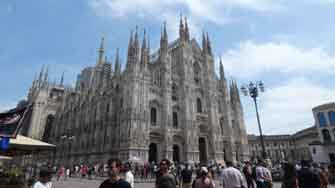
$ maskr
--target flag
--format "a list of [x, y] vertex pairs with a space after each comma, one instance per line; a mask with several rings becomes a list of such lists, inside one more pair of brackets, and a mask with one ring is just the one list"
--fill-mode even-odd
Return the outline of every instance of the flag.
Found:
[[0, 113], [0, 137], [4, 137], [15, 138], [18, 133], [20, 129], [23, 125], [28, 126], [32, 110], [32, 105], [24, 105], [26, 106], [18, 107], [16, 108], [3, 113]]
[[3, 137], [2, 139], [1, 137], [0, 144], [0, 150], [7, 150], [9, 147], [9, 143], [10, 139], [7, 137]]

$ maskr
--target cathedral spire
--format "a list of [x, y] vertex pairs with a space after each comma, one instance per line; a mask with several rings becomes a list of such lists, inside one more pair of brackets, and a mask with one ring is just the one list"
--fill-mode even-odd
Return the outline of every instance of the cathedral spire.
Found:
[[166, 52], [167, 52], [168, 46], [168, 38], [166, 28], [166, 22], [164, 22], [163, 26], [163, 30], [160, 43], [160, 51], [161, 53]]
[[182, 16], [182, 14], [180, 14], [180, 18], [179, 31], [179, 36], [180, 40], [184, 40], [185, 36], [184, 38], [184, 26]]
[[208, 50], [207, 45], [207, 40], [205, 36], [205, 34], [203, 31], [202, 36], [202, 46], [203, 54], [207, 54]]
[[44, 83], [47, 83], [48, 79], [48, 68], [49, 70], [48, 65], [44, 74]]
[[148, 41], [147, 42], [148, 46], [147, 50], [148, 60], [148, 64], [150, 60], [150, 38], [148, 35]]
[[130, 57], [133, 53], [133, 31], [130, 32], [130, 37], [128, 47], [128, 57]]
[[64, 80], [64, 71], [61, 76], [60, 82], [59, 86], [62, 87], [64, 83], [63, 84]]
[[224, 80], [225, 78], [224, 69], [221, 57], [220, 58], [220, 63], [219, 61], [220, 65], [220, 76], [221, 80]]
[[184, 19], [185, 19], [185, 38], [188, 42], [189, 41], [190, 37], [188, 25], [186, 16]]
[[234, 86], [235, 87], [235, 91], [236, 99], [240, 106], [241, 106], [241, 101], [239, 91], [236, 80]]
[[119, 48], [117, 48], [116, 53], [115, 64], [115, 68], [114, 72], [115, 70], [115, 75], [119, 75], [121, 72], [120, 64], [119, 53]]
[[166, 21], [164, 21], [163, 26], [163, 32], [164, 36], [163, 36], [165, 41], [167, 42], [168, 41], [168, 37], [166, 27]]
[[39, 81], [41, 82], [43, 78], [44, 69], [44, 65], [43, 63], [39, 76]]
[[135, 53], [136, 60], [138, 60], [139, 57], [140, 47], [138, 33], [138, 26], [136, 26], [135, 37], [134, 43]]
[[103, 59], [104, 53], [104, 36], [102, 36], [101, 41], [100, 47], [98, 51], [99, 53], [98, 61], [98, 65], [102, 65], [104, 63]]
[[208, 32], [206, 32], [206, 37], [207, 45], [207, 49], [209, 54], [212, 54], [211, 43], [209, 37]]
[[147, 46], [146, 42], [147, 44], [146, 35], [146, 30], [144, 29], [143, 39], [142, 43], [141, 52], [141, 62], [142, 64], [146, 64], [147, 62]]

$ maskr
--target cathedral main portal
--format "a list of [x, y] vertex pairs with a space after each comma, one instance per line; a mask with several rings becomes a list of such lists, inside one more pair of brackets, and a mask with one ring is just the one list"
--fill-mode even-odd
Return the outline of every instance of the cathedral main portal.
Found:
[[206, 163], [207, 161], [207, 154], [206, 139], [204, 137], [200, 137], [199, 140], [199, 159], [200, 163]]
[[157, 144], [155, 143], [151, 143], [149, 146], [149, 161], [150, 163], [153, 162], [157, 163], [158, 162], [157, 155]]

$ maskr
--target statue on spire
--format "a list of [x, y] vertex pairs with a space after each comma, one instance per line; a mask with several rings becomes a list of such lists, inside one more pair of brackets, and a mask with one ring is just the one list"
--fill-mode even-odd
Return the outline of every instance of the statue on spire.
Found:
[[98, 65], [102, 65], [104, 62], [103, 58], [104, 54], [104, 36], [102, 36], [100, 47], [98, 51], [99, 53], [98, 61]]
[[60, 82], [59, 86], [62, 87], [64, 86], [64, 82], [63, 84], [64, 80], [64, 71], [61, 76]]
[[115, 63], [115, 67], [114, 72], [115, 70], [115, 75], [120, 75], [121, 73], [120, 61], [119, 56], [119, 48], [117, 48], [116, 53]]
[[224, 80], [225, 78], [224, 69], [221, 57], [220, 58], [220, 63], [219, 61], [220, 65], [220, 76], [221, 80]]
[[189, 29], [188, 26], [187, 19], [185, 16], [184, 20], [185, 18], [185, 38], [188, 42], [190, 39]]
[[207, 54], [208, 50], [207, 45], [207, 40], [205, 36], [205, 34], [203, 31], [202, 36], [202, 46], [203, 54]]
[[180, 14], [180, 18], [179, 31], [179, 36], [180, 40], [184, 40], [185, 38], [184, 24], [183, 23], [182, 14]]

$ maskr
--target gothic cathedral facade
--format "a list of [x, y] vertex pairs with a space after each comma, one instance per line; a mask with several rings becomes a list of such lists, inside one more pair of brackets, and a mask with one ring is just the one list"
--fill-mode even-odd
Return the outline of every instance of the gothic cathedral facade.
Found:
[[[225, 77], [222, 62], [220, 62], [219, 78], [215, 72], [213, 53], [208, 35], [203, 34], [202, 44], [201, 48], [195, 39], [191, 39], [188, 26], [186, 20], [180, 20], [178, 39], [169, 43], [166, 28], [164, 24], [161, 34], [160, 45], [158, 52], [150, 53], [149, 43], [144, 30], [142, 44], [137, 30], [131, 34], [128, 47], [127, 60], [123, 71], [121, 71], [121, 63], [117, 49], [114, 65], [104, 56], [104, 38], [102, 40], [96, 65], [83, 69], [78, 77], [75, 88], [65, 88], [62, 83], [56, 87], [49, 87], [47, 96], [56, 97], [49, 92], [56, 91], [58, 100], [54, 100], [51, 122], [44, 121], [49, 127], [42, 126], [45, 134], [39, 133], [39, 136], [48, 137], [48, 141], [57, 145], [56, 162], [59, 164], [94, 163], [113, 157], [117, 157], [123, 160], [134, 158], [144, 161], [158, 161], [164, 157], [176, 161], [189, 161], [200, 162], [232, 160], [243, 161], [249, 158], [246, 131], [238, 88], [235, 81], [227, 81]], [[49, 113], [45, 109], [39, 113]], [[44, 114], [44, 119], [48, 119], [48, 114]]]

